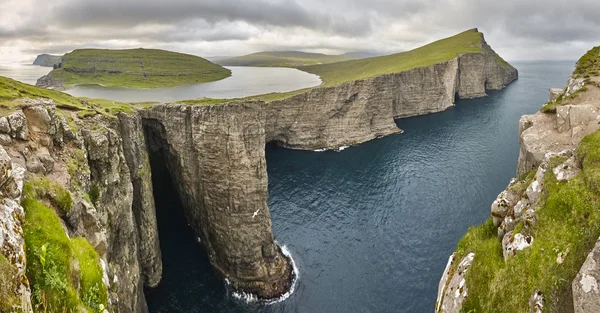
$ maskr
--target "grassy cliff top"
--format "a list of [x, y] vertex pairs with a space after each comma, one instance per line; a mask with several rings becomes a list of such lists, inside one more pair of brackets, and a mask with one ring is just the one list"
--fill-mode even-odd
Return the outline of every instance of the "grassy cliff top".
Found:
[[80, 49], [64, 55], [61, 68], [53, 70], [49, 75], [53, 79], [61, 82], [65, 88], [80, 84], [99, 84], [105, 86], [115, 86], [133, 88], [147, 88], [170, 87], [191, 84], [203, 83], [222, 79], [232, 75], [229, 70], [200, 57], [191, 55], [161, 50], [149, 49], [112, 50], [102, 49]]
[[321, 77], [324, 86], [331, 86], [340, 84], [351, 81], [373, 77], [385, 74], [401, 72], [420, 67], [427, 66], [446, 61], [455, 57], [460, 54], [472, 52], [480, 52], [483, 35], [474, 28], [451, 37], [439, 40], [419, 48], [409, 51], [385, 56], [347, 61], [328, 64], [298, 67], [300, 69], [307, 72], [315, 74]]
[[575, 71], [573, 73], [575, 76], [580, 77], [588, 78], [592, 76], [598, 76], [600, 71], [600, 46], [596, 46], [590, 50], [578, 60]]
[[223, 59], [216, 61], [219, 64], [227, 66], [250, 66], [273, 67], [294, 67], [308, 65], [322, 64], [345, 61], [354, 59], [350, 57], [341, 55], [329, 55], [317, 53], [311, 53], [296, 51], [283, 51], [279, 52], [274, 51], [270, 52], [260, 52], [242, 56]]
[[59, 91], [46, 89], [16, 81], [12, 79], [0, 76], [0, 116], [6, 115], [12, 112], [18, 107], [25, 104], [23, 100], [27, 98], [31, 99], [44, 98], [54, 100], [59, 108], [71, 111], [78, 112], [83, 116], [89, 116], [97, 114], [101, 114], [111, 116], [119, 112], [133, 112], [131, 104], [124, 103], [101, 99], [78, 98]]

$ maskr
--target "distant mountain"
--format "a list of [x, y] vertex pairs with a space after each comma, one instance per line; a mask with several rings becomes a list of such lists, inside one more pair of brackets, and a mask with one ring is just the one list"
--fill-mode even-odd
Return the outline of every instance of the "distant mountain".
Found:
[[342, 55], [329, 55], [317, 53], [311, 53], [296, 51], [272, 51], [270, 52], [260, 52], [242, 56], [222, 59], [214, 59], [215, 63], [225, 66], [249, 66], [272, 67], [292, 67], [308, 65], [325, 64], [350, 60], [355, 58]]
[[358, 59], [369, 58], [374, 57], [382, 56], [385, 54], [375, 52], [363, 51], [351, 51], [353, 52], [348, 52], [340, 55], [350, 58], [354, 59]]
[[234, 57], [232, 56], [209, 56], [204, 58], [214, 63], [215, 62], [219, 60], [228, 59]]
[[33, 63], [35, 65], [37, 65], [45, 67], [53, 67], [57, 64], [60, 63], [62, 56], [51, 55], [47, 54], [42, 54], [37, 56]]

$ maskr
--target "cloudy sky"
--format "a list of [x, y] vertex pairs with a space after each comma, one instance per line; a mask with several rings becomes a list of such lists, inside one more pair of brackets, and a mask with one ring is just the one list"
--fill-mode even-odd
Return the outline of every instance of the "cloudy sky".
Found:
[[0, 0], [0, 62], [31, 61], [35, 55], [42, 53], [62, 54], [77, 48], [89, 47], [126, 48], [144, 47], [165, 49], [205, 56], [231, 56], [266, 50], [298, 50], [328, 53], [369, 50], [386, 53], [408, 50], [429, 42], [475, 27], [484, 32], [488, 43], [507, 60], [556, 59], [576, 59], [591, 47], [600, 43], [600, 1], [596, 0], [325, 0], [28, 0]]

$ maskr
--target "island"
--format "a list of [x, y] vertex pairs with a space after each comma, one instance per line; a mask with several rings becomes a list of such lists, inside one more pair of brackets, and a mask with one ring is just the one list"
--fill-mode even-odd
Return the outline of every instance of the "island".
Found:
[[[265, 147], [270, 141], [291, 149], [335, 149], [402, 132], [394, 120], [399, 118], [443, 111], [453, 106], [456, 100], [486, 96], [490, 90], [500, 90], [518, 77], [518, 71], [494, 52], [476, 28], [411, 51], [387, 56], [302, 67], [306, 71], [320, 74], [324, 84], [311, 89], [239, 99], [203, 99], [172, 103], [122, 103], [98, 99], [77, 98], [58, 91], [28, 85], [0, 77], [0, 231], [0, 284], [0, 311], [19, 307], [28, 312], [34, 305], [48, 311], [102, 312], [105, 307], [112, 312], [146, 312], [143, 287], [156, 287], [162, 278], [162, 263], [152, 181], [152, 163], [160, 162], [168, 171], [182, 201], [185, 219], [198, 236], [215, 271], [234, 292], [249, 295], [257, 301], [273, 301], [292, 291], [297, 278], [292, 259], [275, 241], [268, 205], [268, 178], [266, 168]], [[76, 83], [99, 77], [119, 86], [132, 86], [126, 79], [139, 78], [133, 85], [147, 83], [140, 67], [165, 69], [164, 64], [174, 63], [169, 78], [179, 71], [189, 73], [177, 60], [154, 58], [137, 58], [145, 49], [113, 52], [130, 56], [119, 62], [112, 58], [98, 56], [98, 50], [78, 50], [64, 57], [62, 66], [49, 75], [54, 81], [63, 77], [62, 87], [70, 85], [68, 77], [77, 77]], [[183, 55], [176, 55], [187, 60], [193, 59]]]
[[231, 71], [198, 56], [154, 49], [143, 49], [118, 50], [98, 49], [79, 49], [62, 56], [62, 60], [55, 69], [37, 81], [38, 86], [62, 90], [78, 85], [95, 84], [108, 87], [141, 88], [149, 88], [172, 87], [193, 84], [199, 84], [223, 79], [231, 75]]

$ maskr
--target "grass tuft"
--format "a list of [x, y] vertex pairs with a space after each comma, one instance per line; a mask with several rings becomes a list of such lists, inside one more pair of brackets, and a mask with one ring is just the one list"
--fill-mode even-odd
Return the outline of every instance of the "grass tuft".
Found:
[[50, 204], [63, 212], [68, 213], [71, 211], [73, 200], [70, 192], [64, 188], [61, 184], [44, 176], [37, 176], [27, 181], [23, 188], [23, 193], [28, 197], [36, 199], [43, 199], [49, 201]]
[[[26, 246], [27, 264], [27, 274], [32, 290], [32, 302], [37, 312], [80, 312], [81, 310], [100, 313], [100, 304], [107, 308], [108, 294], [105, 286], [102, 282], [102, 270], [99, 263], [100, 257], [88, 241], [82, 238], [69, 239], [64, 231], [60, 219], [54, 211], [35, 199], [32, 193], [26, 193], [22, 202], [25, 213], [25, 222], [23, 227]], [[73, 267], [76, 259], [79, 265], [78, 271]]]
[[14, 291], [15, 285], [15, 280], [16, 272], [11, 264], [1, 252], [0, 254], [0, 312], [10, 312], [14, 306], [18, 306], [19, 302]]

